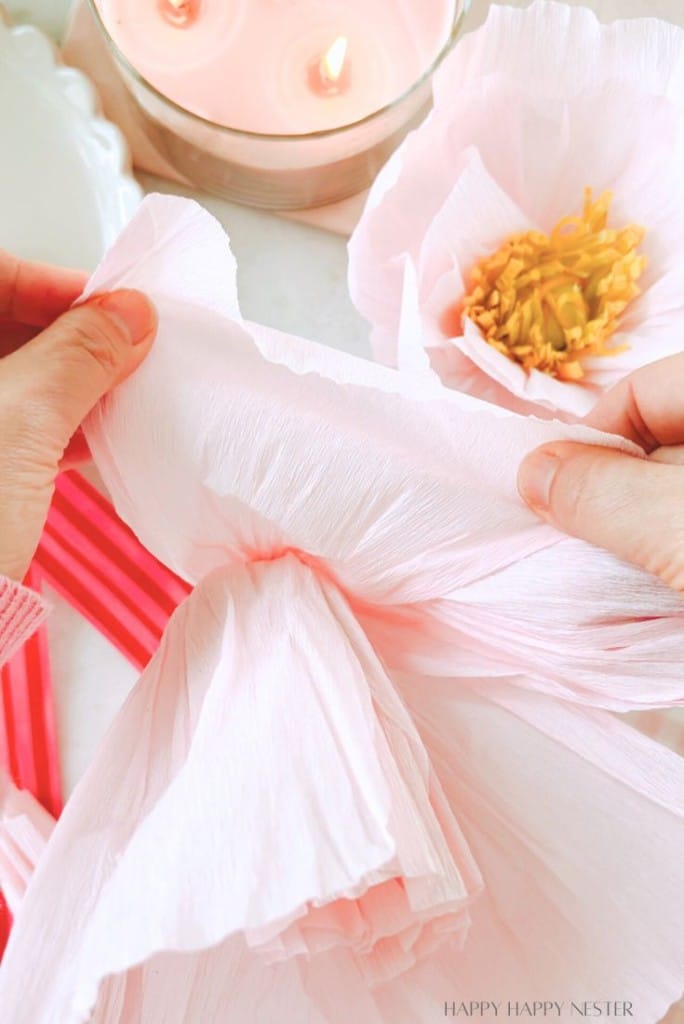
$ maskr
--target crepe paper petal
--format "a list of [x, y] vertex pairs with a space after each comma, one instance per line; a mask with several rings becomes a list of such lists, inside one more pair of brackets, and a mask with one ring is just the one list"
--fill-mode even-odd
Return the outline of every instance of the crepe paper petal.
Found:
[[57, 483], [55, 495], [36, 560], [47, 581], [88, 619], [138, 668], [144, 667], [153, 655], [171, 613], [189, 591], [188, 585], [170, 572], [143, 548], [115, 513], [111, 505], [80, 474], [70, 472], [61, 475]]
[[[684, 30], [651, 18], [602, 25], [591, 10], [539, 0], [522, 10], [493, 4], [484, 26], [463, 38], [435, 76], [435, 108], [425, 123], [407, 137], [371, 190], [370, 199], [350, 242], [350, 293], [359, 310], [371, 322], [375, 357], [406, 369], [421, 363], [412, 350], [428, 351], [432, 368], [447, 385], [518, 411], [577, 422], [595, 403], [602, 393], [635, 369], [682, 349], [683, 316], [679, 288], [662, 289], [662, 280], [679, 275], [684, 233], [684, 204], [679, 186], [684, 170], [682, 103], [684, 74]], [[570, 383], [522, 367], [490, 348], [481, 336], [447, 314], [457, 306], [477, 258], [495, 251], [513, 233], [533, 227], [548, 234], [559, 220], [579, 211], [587, 185], [597, 195], [608, 189], [613, 195], [609, 224], [639, 224], [647, 231], [640, 248], [648, 264], [638, 282], [643, 294], [632, 301], [623, 315], [615, 346], [628, 346], [616, 355], [583, 359], [584, 378]], [[497, 221], [492, 188], [521, 216], [520, 226], [508, 221], [499, 202], [500, 229], [492, 231]], [[408, 278], [407, 262], [416, 272]]]
[[[427, 228], [421, 247], [419, 265], [421, 282], [425, 290], [424, 294], [430, 294], [441, 277], [455, 266], [463, 273], [471, 268], [476, 262], [496, 249], [502, 241], [514, 234], [531, 230], [538, 230], [538, 226], [510, 198], [489, 172], [477, 148], [469, 147], [464, 151], [461, 169], [444, 201]], [[464, 296], [458, 292], [453, 298], [456, 303]]]
[[[479, 78], [503, 73], [518, 81], [529, 81], [531, 75], [543, 95], [587, 94], [598, 89], [628, 87], [639, 81], [644, 95], [665, 96], [679, 103], [684, 92], [684, 33], [671, 22], [654, 18], [632, 17], [623, 0], [604, 0], [598, 13], [587, 6], [555, 2], [533, 3], [523, 9], [508, 5], [491, 5], [484, 29], [463, 36], [449, 61], [443, 64], [433, 80], [436, 107], [448, 104], [457, 92]], [[582, 44], [578, 51], [568, 45], [571, 40]], [[520, 47], [521, 32], [526, 35], [526, 46]], [[610, 19], [618, 19], [611, 25], [601, 23]]]
[[596, 998], [630, 998], [651, 1021], [676, 998], [682, 951], [677, 912], [682, 896], [680, 770], [662, 750], [599, 709], [627, 710], [683, 701], [684, 602], [655, 579], [537, 521], [516, 495], [516, 467], [530, 448], [550, 439], [589, 441], [641, 454], [626, 442], [581, 427], [525, 418], [441, 386], [435, 376], [403, 374], [244, 321], [239, 313], [233, 260], [220, 227], [194, 203], [151, 196], [91, 280], [89, 290], [126, 285], [146, 290], [160, 313], [159, 335], [143, 366], [99, 405], [85, 425], [89, 445], [117, 509], [148, 548], [197, 587], [172, 618], [159, 651], [129, 698], [61, 817], [25, 897], [0, 974], [0, 1015], [16, 1024], [151, 1021], [276, 1019], [289, 1024], [428, 1024], [457, 982], [464, 999], [486, 998], [484, 991], [561, 992], [573, 999], [584, 964]]
[[[2, 708], [0, 714], [0, 765], [4, 766], [19, 786], [30, 791], [55, 817], [60, 813], [62, 805], [61, 777], [55, 713], [46, 626], [42, 624], [2, 669]], [[25, 583], [34, 590], [40, 590], [40, 574], [33, 565]]]
[[402, 370], [419, 374], [427, 374], [431, 372], [429, 357], [425, 349], [414, 344], [415, 332], [420, 330], [420, 319], [418, 287], [417, 275], [413, 263], [407, 258], [404, 265], [404, 279], [402, 293], [402, 305], [401, 322], [397, 343], [397, 364]]
[[[65, 996], [56, 1003], [54, 986], [37, 986], [20, 1018], [84, 1020], [101, 980], [171, 948], [199, 952], [237, 934], [269, 972], [297, 955], [347, 949], [368, 983], [379, 983], [429, 953], [435, 941], [467, 928], [468, 903], [479, 884], [478, 873], [415, 731], [353, 615], [337, 589], [292, 556], [243, 568], [216, 570], [178, 611], [160, 651], [128, 702], [70, 802], [24, 904], [21, 923], [30, 919], [29, 905], [53, 889], [55, 856], [62, 878], [42, 921], [53, 951], [67, 959], [56, 976]], [[297, 680], [297, 715], [292, 715], [292, 683]], [[72, 840], [87, 818], [88, 834]], [[185, 662], [186, 675], [172, 669]], [[145, 827], [133, 827], [141, 814]]]
[[[464, 320], [462, 336], [452, 339], [452, 344], [485, 374], [483, 383], [478, 382], [478, 392], [482, 391], [481, 397], [486, 398], [484, 381], [488, 379], [499, 385], [499, 395], [504, 387], [513, 398], [525, 403], [525, 411], [530, 415], [547, 409], [555, 413], [560, 409], [576, 420], [582, 419], [591, 411], [596, 400], [596, 389], [591, 386], [567, 383], [548, 376], [534, 369], [528, 372], [486, 343], [477, 327], [470, 320]], [[514, 404], [508, 398], [507, 405]]]
[[[640, 1021], [659, 1021], [681, 993], [683, 890], [677, 889], [684, 836], [684, 760], [642, 736], [609, 714], [574, 707], [492, 682], [471, 689], [449, 680], [399, 679], [399, 689], [418, 728], [485, 879], [484, 895], [472, 907], [472, 939], [451, 962], [451, 992], [475, 992], [475, 997], [506, 1001], [531, 999], [566, 1001], [563, 1019], [572, 1019], [570, 1000], [633, 999], [633, 1018]], [[617, 845], [611, 823], [619, 819], [621, 838]], [[638, 862], [652, 868], [636, 876], [633, 867]], [[501, 955], [482, 957], [481, 950], [501, 950]], [[663, 891], [670, 891], [674, 903], [662, 902]], [[657, 948], [647, 946], [645, 935], [650, 935]]]
[[[419, 258], [423, 230], [436, 214], [464, 165], [464, 152], [450, 153], [445, 148], [443, 121], [432, 112], [421, 125], [422, 145], [420, 149], [405, 142], [391, 157], [374, 182], [361, 218], [349, 241], [349, 263], [348, 284], [351, 297], [357, 307], [373, 326], [372, 338], [375, 355], [386, 365], [396, 365], [396, 336], [400, 324], [403, 265], [402, 253], [416, 265]], [[421, 188], [424, 147], [435, 155], [433, 166], [435, 176], [430, 189]], [[411, 204], [405, 204], [404, 188], [410, 188]], [[388, 204], [392, 209], [392, 218], [384, 214]]]
[[[221, 228], [197, 207], [164, 197], [150, 197], [89, 285], [97, 289], [118, 283], [116, 267], [153, 297], [162, 317], [164, 336], [138, 373], [102, 403], [87, 425], [91, 449], [119, 512], [151, 551], [185, 578], [199, 580], [216, 567], [299, 551], [334, 579], [357, 606], [370, 606], [389, 622], [384, 655], [391, 660], [406, 638], [413, 654], [432, 647], [439, 633], [448, 667], [467, 636], [470, 656], [480, 663], [510, 662], [500, 656], [502, 637], [510, 638], [512, 663], [521, 685], [618, 710], [675, 703], [683, 698], [676, 652], [683, 600], [646, 574], [590, 549], [564, 537], [538, 521], [517, 497], [516, 470], [525, 452], [546, 441], [566, 438], [637, 449], [587, 429], [523, 418], [441, 387], [436, 379], [401, 374], [242, 321], [229, 256]], [[190, 270], [192, 212], [198, 221], [197, 236], [220, 282], [200, 318], [196, 304], [178, 302], [185, 282], [194, 297], [201, 269]], [[491, 588], [492, 608], [472, 610], [467, 594], [480, 585]], [[639, 593], [639, 624], [633, 623], [624, 595]], [[639, 651], [641, 682], [630, 661], [629, 628]], [[518, 595], [533, 585], [535, 603], [522, 614]], [[171, 279], [169, 250], [180, 252], [179, 280]], [[141, 253], [137, 277], [132, 276], [133, 252]], [[585, 600], [587, 578], [600, 580]], [[557, 565], [564, 571], [563, 589], [556, 586]], [[528, 619], [540, 636], [527, 641]], [[436, 660], [432, 671], [443, 676], [446, 666]], [[147, 438], [145, 446], [130, 443], [135, 436]], [[591, 637], [590, 655], [580, 661]], [[414, 624], [407, 633], [405, 612]]]

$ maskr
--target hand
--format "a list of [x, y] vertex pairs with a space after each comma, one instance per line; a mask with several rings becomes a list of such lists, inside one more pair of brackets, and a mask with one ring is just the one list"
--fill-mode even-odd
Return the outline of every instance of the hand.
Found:
[[560, 529], [599, 546], [655, 574], [674, 589], [684, 592], [684, 446], [684, 413], [684, 353], [648, 365], [627, 378], [604, 396], [584, 423], [607, 432], [627, 437], [644, 449], [649, 458], [641, 459], [602, 448], [572, 443], [548, 443], [530, 454], [522, 463], [518, 479], [519, 493], [537, 514]]
[[0, 574], [20, 581], [25, 574], [40, 539], [60, 466], [87, 450], [78, 433], [81, 422], [99, 399], [139, 365], [151, 347], [157, 324], [155, 309], [141, 293], [126, 290], [100, 295], [70, 310], [85, 285], [85, 275], [18, 260], [0, 251]]

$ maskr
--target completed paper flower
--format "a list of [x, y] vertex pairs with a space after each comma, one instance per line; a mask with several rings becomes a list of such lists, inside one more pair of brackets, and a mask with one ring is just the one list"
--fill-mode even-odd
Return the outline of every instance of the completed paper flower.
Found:
[[647, 18], [602, 25], [589, 9], [539, 1], [525, 10], [494, 5], [483, 28], [461, 40], [435, 80], [435, 109], [423, 126], [409, 137], [378, 180], [350, 246], [350, 284], [356, 304], [372, 323], [375, 354], [383, 361], [424, 372], [436, 371], [446, 384], [523, 412], [549, 411], [568, 420], [586, 415], [602, 391], [636, 368], [682, 349], [684, 342], [684, 203], [680, 186], [684, 157], [681, 123], [684, 88], [684, 31], [664, 22]]

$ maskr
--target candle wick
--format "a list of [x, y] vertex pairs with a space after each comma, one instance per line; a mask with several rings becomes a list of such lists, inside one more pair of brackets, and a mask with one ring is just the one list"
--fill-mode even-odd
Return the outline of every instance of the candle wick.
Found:
[[201, 4], [201, 0], [159, 0], [158, 6], [162, 15], [166, 21], [175, 27], [186, 27], [193, 23], [197, 18], [199, 14]]

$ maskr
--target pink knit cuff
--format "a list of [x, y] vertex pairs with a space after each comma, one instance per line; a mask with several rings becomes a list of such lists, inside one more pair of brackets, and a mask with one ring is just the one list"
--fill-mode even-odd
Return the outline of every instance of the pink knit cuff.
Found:
[[40, 595], [25, 587], [0, 575], [0, 666], [9, 660], [15, 652], [30, 636], [38, 627], [47, 614], [48, 608]]

